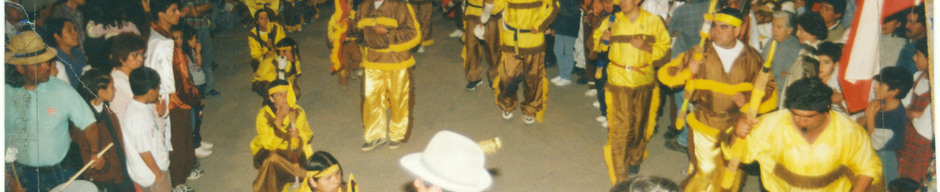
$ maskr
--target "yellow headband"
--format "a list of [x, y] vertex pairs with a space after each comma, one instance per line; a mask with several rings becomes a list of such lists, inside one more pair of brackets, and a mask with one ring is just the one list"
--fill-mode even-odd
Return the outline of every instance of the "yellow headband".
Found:
[[277, 85], [279, 86], [275, 86], [268, 89], [268, 95], [272, 95], [278, 92], [284, 91], [288, 91], [290, 88], [289, 86], [285, 85]]
[[719, 21], [724, 22], [736, 27], [740, 27], [742, 23], [741, 19], [739, 19], [736, 17], [726, 14], [720, 13], [718, 13], [714, 15], [713, 21]]
[[321, 171], [307, 171], [306, 173], [306, 177], [309, 178], [318, 178], [336, 173], [339, 169], [338, 164], [335, 164]]
[[277, 50], [292, 50], [293, 48], [293, 46], [286, 46], [282, 47], [278, 47]]

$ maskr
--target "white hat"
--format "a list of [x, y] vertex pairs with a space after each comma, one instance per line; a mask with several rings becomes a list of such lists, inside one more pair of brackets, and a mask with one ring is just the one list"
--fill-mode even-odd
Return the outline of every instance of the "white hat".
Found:
[[400, 159], [401, 165], [408, 171], [420, 178], [434, 185], [447, 190], [462, 192], [481, 191], [489, 187], [492, 183], [492, 178], [484, 167], [485, 160], [483, 151], [476, 142], [462, 135], [448, 131], [440, 131], [431, 140], [423, 152], [409, 154]]

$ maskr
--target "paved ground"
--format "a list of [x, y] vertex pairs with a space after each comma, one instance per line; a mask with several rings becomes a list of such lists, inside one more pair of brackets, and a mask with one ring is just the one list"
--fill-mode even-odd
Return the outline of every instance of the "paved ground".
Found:
[[[594, 119], [600, 113], [589, 104], [595, 100], [582, 94], [588, 89], [583, 84], [549, 88], [547, 108], [544, 122], [534, 125], [522, 124], [521, 111], [517, 110], [515, 119], [501, 120], [499, 109], [494, 102], [493, 90], [481, 88], [474, 92], [466, 92], [460, 55], [462, 45], [459, 39], [446, 37], [455, 27], [449, 19], [442, 19], [439, 12], [435, 13], [433, 36], [437, 43], [427, 48], [427, 53], [416, 54], [417, 67], [414, 71], [415, 98], [413, 130], [409, 142], [399, 149], [390, 150], [383, 146], [371, 152], [361, 152], [358, 147], [362, 144], [361, 95], [361, 80], [352, 80], [347, 90], [341, 90], [335, 76], [330, 75], [325, 29], [330, 10], [325, 9], [324, 13], [316, 23], [304, 27], [304, 31], [287, 34], [300, 42], [303, 74], [299, 79], [303, 94], [298, 104], [306, 110], [314, 135], [315, 149], [331, 152], [341, 162], [347, 177], [351, 174], [355, 175], [362, 191], [406, 191], [412, 179], [398, 165], [398, 159], [407, 154], [422, 151], [432, 135], [441, 130], [453, 130], [479, 141], [500, 136], [504, 144], [500, 152], [487, 158], [486, 166], [494, 173], [494, 183], [490, 191], [608, 191], [610, 185], [601, 150], [606, 138], [606, 131]], [[200, 162], [207, 173], [203, 178], [188, 183], [199, 191], [250, 191], [256, 172], [252, 165], [249, 143], [255, 135], [255, 120], [262, 99], [248, 89], [251, 76], [245, 29], [215, 37], [218, 66], [216, 70], [217, 85], [222, 93], [219, 97], [208, 98], [203, 133], [205, 140], [215, 143], [214, 155]], [[642, 166], [640, 174], [662, 176], [680, 182], [689, 162], [684, 154], [667, 150], [663, 146], [662, 130], [648, 144], [649, 156]], [[744, 191], [756, 191], [756, 179], [751, 177]], [[547, 68], [548, 78], [557, 76], [557, 68]], [[660, 118], [660, 130], [667, 122]]]

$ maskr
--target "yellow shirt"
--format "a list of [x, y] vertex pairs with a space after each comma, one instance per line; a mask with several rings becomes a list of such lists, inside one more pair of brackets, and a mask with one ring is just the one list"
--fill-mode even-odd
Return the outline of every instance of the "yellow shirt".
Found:
[[532, 30], [528, 33], [522, 32], [518, 33], [518, 47], [521, 48], [533, 48], [543, 46], [544, 40], [544, 36], [543, 32], [547, 29], [557, 14], [558, 10], [557, 2], [552, 0], [494, 0], [494, 9], [504, 7], [503, 12], [503, 18], [500, 30], [500, 38], [502, 46], [517, 46], [517, 41], [513, 38], [516, 32], [508, 28], [509, 27], [521, 30]]
[[264, 4], [269, 4], [266, 6], [275, 12], [275, 14], [279, 15], [278, 12], [279, 8], [280, 0], [243, 0], [243, 1], [250, 12], [252, 17], [254, 17], [256, 11], [261, 9], [264, 8]]
[[847, 175], [851, 173], [872, 177], [874, 182], [878, 182], [878, 178], [882, 177], [882, 166], [881, 161], [874, 151], [869, 137], [862, 127], [842, 114], [832, 111], [828, 113], [830, 120], [827, 126], [814, 143], [810, 144], [803, 138], [801, 133], [792, 125], [790, 110], [781, 110], [765, 115], [759, 119], [759, 123], [754, 127], [746, 139], [746, 148], [741, 160], [746, 163], [758, 161], [761, 167], [761, 175], [764, 187], [770, 191], [851, 191], [854, 175]]
[[[464, 11], [465, 15], [470, 16], [481, 16], [483, 12], [483, 7], [485, 7], [485, 1], [483, 0], [466, 0], [466, 10]], [[500, 13], [505, 7], [503, 6], [495, 6], [495, 4], [494, 3], [494, 7], [491, 13], [491, 15], [496, 15]]]
[[[254, 74], [252, 82], [261, 81], [266, 81], [270, 82], [276, 80], [278, 76], [276, 54], [269, 54], [264, 57]], [[289, 83], [294, 84], [297, 77], [302, 74], [301, 65], [299, 61], [291, 62], [289, 60], [287, 66], [285, 67], [286, 79]]]
[[[258, 35], [259, 38], [265, 42], [270, 43], [272, 46], [282, 39], [286, 37], [283, 27], [276, 23], [270, 22], [266, 27], [267, 33], [258, 33], [256, 29], [252, 28], [249, 32], [250, 34], [248, 38], [249, 45], [251, 58], [260, 60], [265, 53], [273, 51], [272, 47], [263, 46], [253, 37], [250, 35]], [[274, 37], [274, 41], [271, 41], [268, 34], [274, 30], [277, 29], [276, 33]]]
[[[652, 65], [652, 61], [663, 57], [670, 46], [670, 37], [660, 17], [652, 14], [642, 9], [640, 14], [633, 23], [621, 12], [615, 13], [615, 20], [612, 24], [609, 19], [604, 19], [593, 33], [593, 41], [596, 46], [603, 46], [601, 38], [606, 30], [610, 29], [611, 35], [609, 53], [609, 58], [612, 62], [607, 69], [608, 77], [608, 83], [619, 86], [636, 87], [650, 84], [655, 82], [655, 72]], [[629, 41], [636, 36], [642, 37], [652, 46], [652, 52], [647, 52], [639, 49], [633, 46]]]
[[[283, 119], [281, 127], [276, 127], [274, 121], [276, 115], [269, 106], [264, 106], [259, 112], [257, 117], [256, 126], [258, 134], [252, 141], [250, 145], [251, 151], [254, 156], [260, 149], [275, 150], [280, 150], [295, 149], [300, 146], [298, 143], [294, 143], [290, 146], [288, 146], [289, 141], [278, 136], [278, 134], [289, 134], [288, 129], [290, 125], [290, 118], [288, 117]], [[298, 130], [301, 140], [299, 144], [302, 144], [305, 154], [311, 154], [314, 152], [310, 146], [306, 145], [312, 137], [313, 133], [309, 126], [304, 110], [298, 106], [293, 109], [298, 113], [295, 125]]]

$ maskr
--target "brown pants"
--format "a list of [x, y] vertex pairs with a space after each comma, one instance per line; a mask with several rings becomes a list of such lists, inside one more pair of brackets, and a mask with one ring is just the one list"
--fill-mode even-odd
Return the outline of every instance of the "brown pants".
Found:
[[171, 161], [169, 169], [172, 187], [185, 183], [193, 168], [196, 160], [194, 152], [192, 127], [190, 109], [182, 109], [178, 108], [170, 110], [171, 134], [171, 144], [174, 150], [170, 152], [170, 159]]
[[[593, 32], [594, 26], [585, 21], [583, 24], [583, 37], [584, 42], [583, 44], [585, 47], [584, 51], [586, 63], [585, 68], [587, 79], [588, 82], [594, 82], [596, 78], [596, 63], [597, 59], [596, 57], [596, 53], [592, 53], [593, 51], [593, 39], [588, 37], [593, 37]], [[594, 88], [594, 83], [589, 83], [589, 88]], [[593, 17], [593, 14], [585, 14], [585, 17]]]
[[306, 171], [299, 164], [293, 163], [279, 155], [273, 153], [266, 158], [258, 169], [258, 174], [252, 185], [254, 191], [259, 192], [279, 192], [283, 186], [294, 181], [294, 177], [300, 177], [301, 181], [305, 177]]
[[651, 115], [656, 115], [650, 113], [651, 104], [656, 84], [651, 84], [633, 88], [629, 87], [606, 84], [605, 89], [606, 101], [609, 106], [607, 112], [609, 127], [608, 142], [611, 148], [612, 162], [613, 168], [618, 181], [626, 180], [629, 175], [629, 166], [633, 165], [638, 166], [643, 161], [645, 154], [648, 140], [645, 135], [650, 123], [656, 123], [649, 121]]
[[349, 77], [351, 73], [354, 73], [356, 69], [359, 69], [362, 59], [362, 54], [360, 48], [358, 44], [352, 41], [348, 41], [343, 43], [342, 51], [340, 57], [344, 65], [339, 74], [339, 81], [340, 85], [345, 86], [348, 84]]
[[513, 52], [502, 52], [502, 61], [498, 68], [498, 77], [493, 84], [496, 86], [496, 104], [504, 111], [512, 112], [516, 107], [517, 101], [517, 91], [521, 81], [524, 85], [524, 102], [522, 102], [522, 110], [525, 115], [535, 117], [541, 123], [541, 115], [545, 109], [545, 104], [547, 100], [547, 80], [545, 79], [544, 60], [544, 51], [534, 54], [523, 54], [516, 57]]
[[416, 18], [420, 26], [421, 34], [422, 39], [421, 46], [431, 46], [434, 42], [431, 35], [432, 15], [433, 7], [429, 0], [421, 3], [411, 4], [414, 10]]
[[498, 74], [496, 68], [501, 53], [499, 50], [499, 17], [493, 16], [489, 20], [485, 25], [485, 29], [484, 40], [478, 40], [474, 34], [474, 28], [481, 24], [478, 16], [466, 16], [464, 22], [464, 45], [465, 57], [463, 65], [465, 72], [465, 77], [468, 82], [481, 81], [482, 63], [483, 58], [489, 64], [486, 72], [487, 82], [493, 82], [493, 80]]

